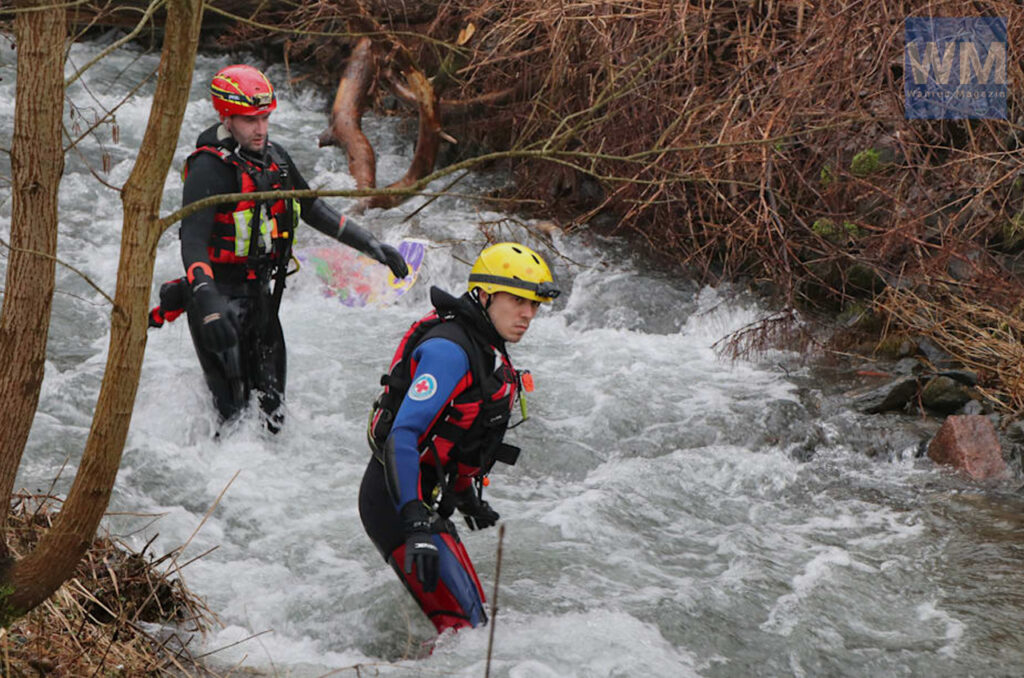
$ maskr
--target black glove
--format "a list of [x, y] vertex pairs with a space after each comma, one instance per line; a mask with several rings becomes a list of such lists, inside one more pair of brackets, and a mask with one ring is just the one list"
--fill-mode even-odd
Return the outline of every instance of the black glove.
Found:
[[388, 266], [397, 278], [405, 278], [408, 274], [408, 267], [404, 259], [397, 249], [390, 245], [383, 244], [367, 230], [362, 228], [350, 218], [346, 218], [341, 221], [341, 226], [337, 237], [339, 241], [356, 249], [363, 253]]
[[432, 592], [436, 589], [439, 577], [439, 551], [432, 538], [430, 520], [427, 508], [420, 502], [415, 500], [407, 503], [401, 510], [402, 523], [406, 536], [404, 561], [403, 566], [404, 572], [410, 573], [415, 564], [416, 574], [425, 592]]
[[476, 530], [494, 526], [500, 518], [499, 514], [491, 508], [488, 503], [480, 498], [475, 490], [471, 488], [457, 496], [457, 502], [456, 506], [460, 512], [464, 514], [465, 520], [471, 530]]
[[187, 283], [183, 277], [163, 283], [160, 288], [159, 293], [160, 306], [164, 312], [179, 311], [185, 308]]
[[386, 264], [390, 269], [396, 278], [405, 278], [408, 274], [408, 267], [404, 259], [397, 249], [388, 244], [383, 244], [378, 241], [374, 240], [370, 243], [368, 254], [381, 263]]
[[187, 299], [187, 283], [183, 277], [162, 284], [159, 293], [160, 303], [148, 313], [148, 327], [153, 328], [161, 328], [165, 322], [173, 321], [183, 312]]
[[238, 340], [235, 316], [227, 301], [215, 288], [212, 282], [203, 281], [196, 284], [192, 291], [193, 298], [200, 321], [200, 339], [207, 350], [217, 353], [224, 351], [236, 345]]

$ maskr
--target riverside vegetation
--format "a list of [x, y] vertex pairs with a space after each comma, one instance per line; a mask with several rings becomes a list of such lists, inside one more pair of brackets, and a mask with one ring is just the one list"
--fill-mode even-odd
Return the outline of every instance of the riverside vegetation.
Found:
[[[330, 91], [359, 37], [369, 36], [379, 60], [376, 84], [367, 92], [367, 104], [380, 114], [409, 114], [412, 99], [395, 64], [430, 75], [442, 134], [437, 171], [460, 166], [501, 166], [515, 177], [513, 189], [481, 198], [528, 217], [543, 217], [565, 231], [627, 234], [658, 264], [705, 283], [746, 282], [774, 300], [779, 311], [724, 344], [727, 351], [742, 352], [780, 343], [814, 349], [814, 356], [915, 357], [925, 365], [940, 357], [972, 372], [984, 407], [1013, 421], [1024, 409], [1024, 369], [1021, 258], [1024, 248], [1024, 177], [1021, 173], [1020, 61], [1008, 60], [1007, 120], [909, 120], [904, 116], [903, 30], [906, 17], [959, 13], [1006, 17], [1010, 40], [1024, 33], [1024, 7], [1008, 0], [980, 0], [969, 5], [903, 0], [812, 2], [805, 0], [633, 0], [629, 2], [584, 2], [431, 0], [410, 6], [387, 0], [268, 3], [237, 1], [209, 3], [203, 50], [251, 51]], [[92, 571], [90, 593], [73, 593], [81, 578], [67, 584], [50, 603], [6, 631], [4, 649], [5, 675], [19, 675], [14, 667], [18, 652], [38, 653], [23, 674], [55, 672], [72, 660], [88, 667], [128, 666], [128, 659], [111, 660], [150, 598], [175, 617], [201, 622], [203, 609], [183, 591], [173, 603], [149, 589], [136, 604], [101, 596], [112, 584], [118, 593], [145, 575], [105, 574], [111, 557], [131, 567], [144, 557], [119, 554], [108, 539], [82, 565]], [[58, 628], [76, 630], [62, 660], [47, 659], [41, 648], [60, 636]], [[173, 652], [136, 664], [147, 672], [164, 671]], [[110, 27], [118, 15], [85, 15], [82, 25]], [[123, 630], [92, 640], [83, 632], [95, 624]], [[43, 514], [34, 509], [21, 517], [32, 528]]]
[[[1024, 408], [1024, 369], [1021, 258], [1024, 247], [1024, 181], [1021, 164], [1020, 61], [1007, 59], [1007, 119], [907, 120], [903, 88], [905, 18], [957, 14], [1005, 17], [1011, 42], [1024, 22], [1024, 7], [1005, 0], [983, 0], [966, 7], [905, 0], [810, 2], [803, 0], [579, 2], [441, 0], [401, 12], [397, 3], [328, 1], [267, 7], [241, 2], [231, 28], [215, 41], [220, 49], [240, 49], [259, 41], [265, 58], [305, 64], [325, 87], [334, 83], [356, 35], [373, 29], [375, 45], [383, 54], [399, 42], [423, 71], [435, 78], [441, 120], [449, 139], [440, 156], [446, 163], [495, 154], [517, 179], [504, 207], [550, 219], [563, 229], [629, 234], [656, 261], [702, 282], [746, 281], [775, 300], [778, 312], [725, 345], [738, 353], [781, 342], [815, 349], [818, 356], [853, 354], [886, 358], [916, 355], [927, 365], [937, 355], [977, 374], [977, 392], [986, 409], [1016, 418]], [[381, 86], [374, 91], [374, 106], [385, 113], [406, 101], [400, 87]]]

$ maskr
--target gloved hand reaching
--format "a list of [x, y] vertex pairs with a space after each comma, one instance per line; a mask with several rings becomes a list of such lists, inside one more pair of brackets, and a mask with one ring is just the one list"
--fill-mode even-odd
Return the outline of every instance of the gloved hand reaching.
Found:
[[207, 350], [218, 353], [226, 350], [236, 345], [238, 341], [235, 315], [224, 296], [219, 293], [211, 282], [201, 281], [193, 287], [192, 294], [200, 324], [200, 339]]
[[439, 551], [432, 538], [429, 513], [421, 502], [414, 500], [402, 507], [401, 516], [406, 538], [403, 568], [405, 573], [411, 573], [415, 564], [416, 575], [425, 592], [432, 592], [436, 589], [439, 577]]
[[396, 278], [405, 278], [408, 274], [408, 267], [404, 259], [397, 249], [390, 245], [381, 243], [374, 239], [369, 244], [369, 250], [368, 254], [381, 263], [386, 264], [390, 269]]
[[457, 495], [456, 508], [463, 513], [467, 524], [471, 530], [476, 530], [494, 526], [500, 518], [499, 514], [485, 501], [479, 497], [475, 489], [471, 488]]
[[[380, 242], [373, 234], [361, 227], [350, 218], [341, 217], [337, 239], [341, 242], [348, 245], [373, 258], [380, 263], [386, 264], [397, 278], [405, 278], [408, 274], [408, 267], [404, 259], [395, 247]], [[322, 201], [317, 201], [313, 206], [323, 210]]]

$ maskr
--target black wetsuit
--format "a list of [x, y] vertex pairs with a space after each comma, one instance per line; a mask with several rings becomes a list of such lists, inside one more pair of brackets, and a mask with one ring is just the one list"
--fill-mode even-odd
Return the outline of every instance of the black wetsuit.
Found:
[[[287, 254], [225, 263], [211, 260], [211, 252], [215, 254], [216, 230], [221, 222], [235, 210], [237, 204], [223, 204], [203, 209], [183, 219], [180, 229], [181, 253], [189, 284], [194, 284], [193, 272], [200, 276], [211, 275], [218, 291], [226, 298], [237, 319], [238, 347], [227, 352], [214, 353], [203, 346], [199, 329], [200, 318], [193, 302], [187, 305], [190, 330], [199, 361], [221, 417], [228, 420], [248, 404], [251, 390], [260, 393], [260, 408], [268, 419], [268, 427], [276, 431], [282, 423], [286, 375], [286, 346], [277, 311], [281, 293], [274, 294], [274, 285], [283, 285], [284, 280], [277, 268], [288, 265]], [[284, 149], [270, 141], [267, 154], [257, 154], [240, 149], [224, 127], [218, 123], [204, 131], [197, 140], [196, 148], [223, 149], [233, 153], [256, 182], [273, 162], [278, 169], [278, 182], [281, 188], [308, 189], [308, 185]], [[188, 158], [182, 203], [186, 205], [211, 195], [235, 193], [242, 191], [241, 168], [212, 152], [197, 152]], [[364, 251], [365, 239], [370, 236], [353, 224], [346, 225], [343, 217], [318, 197], [299, 200], [302, 220], [324, 234]]]

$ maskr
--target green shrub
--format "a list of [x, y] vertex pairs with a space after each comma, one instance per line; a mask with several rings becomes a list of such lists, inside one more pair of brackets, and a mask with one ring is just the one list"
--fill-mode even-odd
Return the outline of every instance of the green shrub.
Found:
[[850, 169], [852, 174], [859, 177], [864, 177], [877, 172], [883, 167], [878, 150], [872, 148], [861, 151], [855, 154], [851, 162]]
[[822, 187], [826, 189], [835, 181], [835, 177], [832, 168], [827, 164], [822, 167], [820, 174], [820, 180]]
[[835, 226], [833, 220], [826, 218], [821, 218], [812, 223], [812, 231], [819, 236], [827, 238], [835, 234]]

